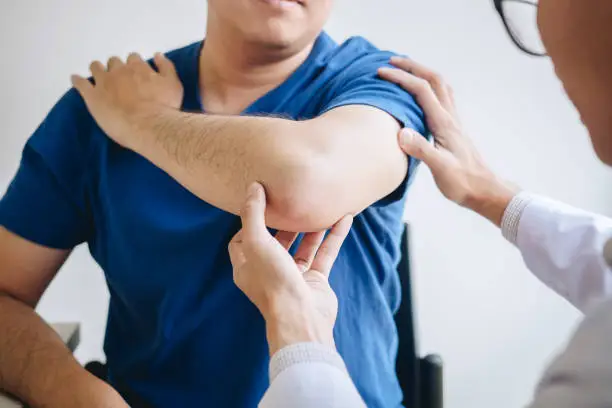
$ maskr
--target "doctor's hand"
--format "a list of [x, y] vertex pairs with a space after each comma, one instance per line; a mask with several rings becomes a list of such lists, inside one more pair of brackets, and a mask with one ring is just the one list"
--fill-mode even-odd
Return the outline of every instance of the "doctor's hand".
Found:
[[401, 148], [409, 155], [423, 161], [430, 169], [437, 185], [444, 196], [462, 206], [472, 209], [499, 226], [505, 211], [517, 190], [497, 177], [486, 164], [467, 135], [463, 132], [456, 108], [452, 88], [446, 84], [441, 77], [427, 68], [407, 58], [393, 57], [390, 63], [398, 68], [381, 68], [378, 73], [382, 78], [399, 85], [413, 95], [424, 111], [428, 127], [434, 138], [433, 145], [412, 129], [403, 129], [399, 134]]
[[325, 232], [305, 234], [294, 258], [288, 252], [297, 237], [296, 233], [279, 232], [274, 238], [269, 232], [265, 224], [266, 197], [262, 186], [256, 183], [249, 188], [245, 205], [241, 211], [242, 229], [229, 244], [229, 252], [232, 264], [235, 283], [257, 307], [265, 319], [268, 340], [271, 354], [291, 344], [307, 342], [317, 342], [334, 348], [333, 329], [336, 321], [338, 305], [336, 296], [329, 284], [328, 278], [336, 258], [352, 224], [352, 217], [348, 216], [339, 221], [325, 238]]

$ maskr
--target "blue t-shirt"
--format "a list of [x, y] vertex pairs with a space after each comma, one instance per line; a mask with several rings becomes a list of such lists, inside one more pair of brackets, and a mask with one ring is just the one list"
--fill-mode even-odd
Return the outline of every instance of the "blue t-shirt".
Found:
[[[67, 249], [86, 242], [93, 257], [104, 271], [111, 295], [105, 347], [111, 382], [133, 406], [176, 407], [255, 407], [268, 386], [268, 354], [263, 317], [234, 284], [227, 249], [228, 242], [240, 227], [240, 219], [197, 198], [149, 161], [111, 141], [94, 122], [79, 95], [73, 89], [63, 97], [27, 143], [18, 172], [0, 203], [0, 225], [31, 241], [50, 247]], [[393, 315], [400, 302], [399, 282], [396, 273], [407, 181], [397, 191], [358, 215], [331, 274], [331, 283], [339, 299], [339, 314], [335, 331], [336, 344], [369, 408], [400, 407], [402, 397], [395, 373], [397, 335]], [[354, 104], [374, 106], [390, 114], [403, 124], [424, 133], [423, 114], [412, 98], [398, 87], [377, 77], [377, 69], [386, 64], [392, 54], [380, 51], [362, 38], [352, 38], [340, 46], [323, 32], [305, 63], [284, 83], [254, 103], [243, 113], [247, 115], [279, 115], [296, 120], [313, 118], [335, 107]], [[202, 42], [169, 53], [185, 88], [184, 111], [202, 111], [197, 68]]]

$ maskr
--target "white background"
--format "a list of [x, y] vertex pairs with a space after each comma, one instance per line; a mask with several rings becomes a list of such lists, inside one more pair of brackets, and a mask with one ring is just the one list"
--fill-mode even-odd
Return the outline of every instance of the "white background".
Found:
[[[327, 30], [338, 40], [359, 33], [381, 47], [408, 54], [440, 71], [454, 86], [464, 123], [489, 163], [501, 174], [530, 189], [588, 209], [612, 215], [612, 173], [596, 161], [579, 118], [566, 99], [548, 60], [534, 60], [517, 52], [507, 38], [489, 0], [339, 0]], [[413, 224], [418, 318], [422, 350], [440, 352], [446, 363], [447, 408], [514, 408], [526, 405], [539, 374], [575, 326], [579, 315], [568, 305], [537, 282], [524, 267], [517, 252], [500, 238], [499, 232], [483, 220], [446, 202], [435, 189], [428, 171], [423, 167], [410, 195], [407, 217]], [[205, 31], [206, 0], [53, 0], [0, 0], [0, 192], [7, 186], [17, 167], [21, 148], [30, 134], [69, 85], [69, 75], [74, 72], [85, 74], [89, 61], [135, 50], [147, 56], [201, 39]], [[83, 342], [77, 354], [81, 362], [101, 357], [108, 296], [102, 273], [90, 258], [86, 248], [78, 248], [38, 307], [41, 314], [50, 321], [78, 321], [83, 323]]]

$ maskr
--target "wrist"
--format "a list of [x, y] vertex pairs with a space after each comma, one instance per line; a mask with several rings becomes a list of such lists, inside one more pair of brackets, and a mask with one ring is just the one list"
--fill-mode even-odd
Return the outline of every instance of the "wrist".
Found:
[[270, 350], [270, 355], [274, 355], [278, 351], [288, 346], [301, 343], [317, 343], [335, 349], [335, 344], [333, 336], [333, 325], [313, 310], [314, 306], [293, 300], [293, 302], [285, 302], [278, 304], [278, 307], [271, 307], [272, 311], [265, 315], [267, 336]]
[[482, 187], [477, 191], [472, 192], [468, 197], [466, 201], [466, 206], [475, 212], [486, 218], [498, 227], [501, 227], [503, 216], [510, 203], [519, 191], [517, 187], [493, 177], [488, 182], [482, 183]]

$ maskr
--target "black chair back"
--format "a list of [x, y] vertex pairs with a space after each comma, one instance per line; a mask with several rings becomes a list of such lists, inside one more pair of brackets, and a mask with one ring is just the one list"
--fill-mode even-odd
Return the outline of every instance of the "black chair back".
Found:
[[401, 284], [401, 290], [402, 300], [398, 311], [395, 318], [399, 339], [399, 346], [396, 367], [397, 374], [404, 396], [403, 406], [410, 408], [421, 408], [420, 381], [420, 358], [417, 351], [415, 324], [413, 309], [413, 301], [410, 252], [410, 228], [406, 224], [403, 234], [401, 246], [402, 254], [400, 262], [398, 266], [398, 272]]
[[403, 405], [408, 408], [443, 408], [444, 402], [443, 363], [440, 355], [432, 354], [422, 358], [418, 352], [417, 335], [415, 328], [415, 316], [413, 304], [412, 277], [410, 243], [410, 228], [406, 224], [402, 240], [402, 253], [401, 260], [398, 266], [398, 272], [401, 284], [402, 301], [395, 317], [399, 340], [399, 346], [396, 367], [396, 371], [404, 396]]

